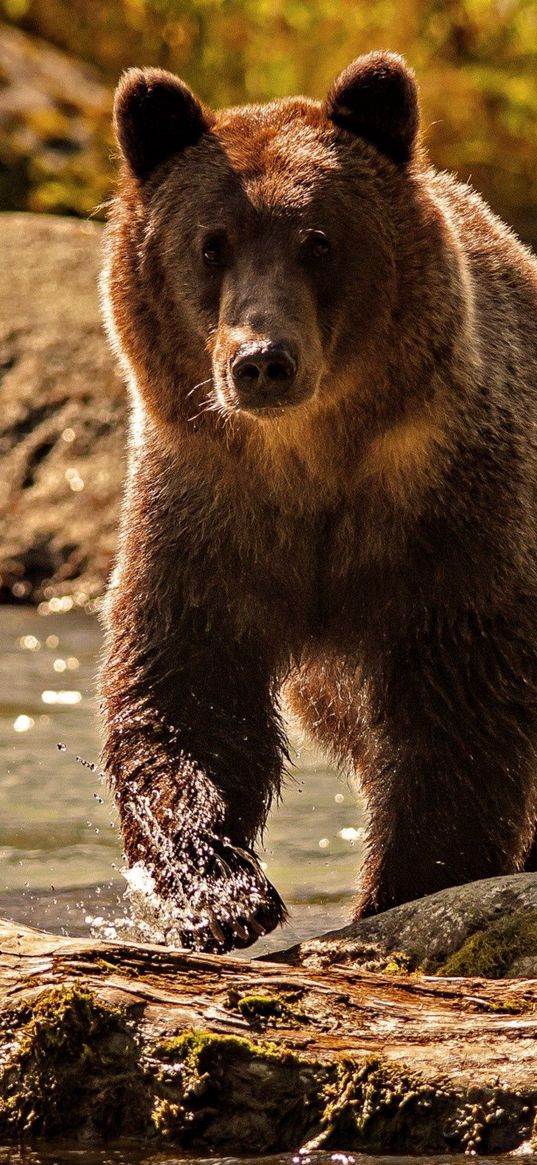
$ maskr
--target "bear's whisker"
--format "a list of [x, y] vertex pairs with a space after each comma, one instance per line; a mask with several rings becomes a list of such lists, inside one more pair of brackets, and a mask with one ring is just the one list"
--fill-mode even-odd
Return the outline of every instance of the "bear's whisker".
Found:
[[199, 382], [193, 386], [185, 396], [185, 400], [187, 400], [199, 389], [209, 384], [213, 384], [213, 376]]

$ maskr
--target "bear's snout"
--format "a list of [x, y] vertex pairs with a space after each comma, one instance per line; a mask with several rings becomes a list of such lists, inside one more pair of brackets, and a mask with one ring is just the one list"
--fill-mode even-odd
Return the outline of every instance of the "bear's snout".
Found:
[[281, 340], [276, 342], [243, 344], [229, 360], [229, 373], [237, 393], [240, 406], [249, 409], [257, 409], [279, 407], [291, 402], [292, 390], [297, 378], [298, 362], [298, 354], [296, 348], [290, 340]]

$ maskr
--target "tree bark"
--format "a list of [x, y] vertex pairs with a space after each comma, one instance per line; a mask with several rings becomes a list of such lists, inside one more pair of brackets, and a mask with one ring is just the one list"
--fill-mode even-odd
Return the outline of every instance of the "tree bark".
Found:
[[18, 1139], [39, 1136], [137, 1136], [208, 1153], [277, 1153], [302, 1147], [416, 1154], [466, 1150], [493, 1153], [514, 1149], [530, 1138], [537, 1102], [537, 983], [530, 980], [487, 981], [369, 973], [343, 966], [315, 970], [134, 944], [107, 943], [49, 935], [0, 921], [0, 1134]]

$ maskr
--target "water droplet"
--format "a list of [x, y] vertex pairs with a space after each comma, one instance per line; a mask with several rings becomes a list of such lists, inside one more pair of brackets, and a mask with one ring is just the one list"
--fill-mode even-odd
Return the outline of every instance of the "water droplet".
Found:
[[363, 838], [365, 834], [365, 830], [363, 828], [345, 827], [338, 831], [338, 836], [343, 840], [354, 842]]
[[13, 724], [13, 728], [15, 732], [20, 733], [26, 732], [33, 727], [35, 722], [33, 718], [22, 713], [21, 715], [17, 716]]

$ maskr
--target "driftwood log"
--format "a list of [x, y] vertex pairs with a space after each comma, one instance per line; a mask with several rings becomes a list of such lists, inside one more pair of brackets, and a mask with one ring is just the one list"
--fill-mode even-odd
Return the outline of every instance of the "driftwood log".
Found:
[[384, 1153], [505, 1152], [530, 1141], [537, 1103], [537, 982], [525, 979], [493, 981], [368, 973], [342, 965], [316, 970], [145, 946], [58, 937], [0, 921], [0, 1140], [61, 1136], [99, 1138], [129, 1136], [206, 1154], [253, 1154], [285, 1152], [303, 1147]]

